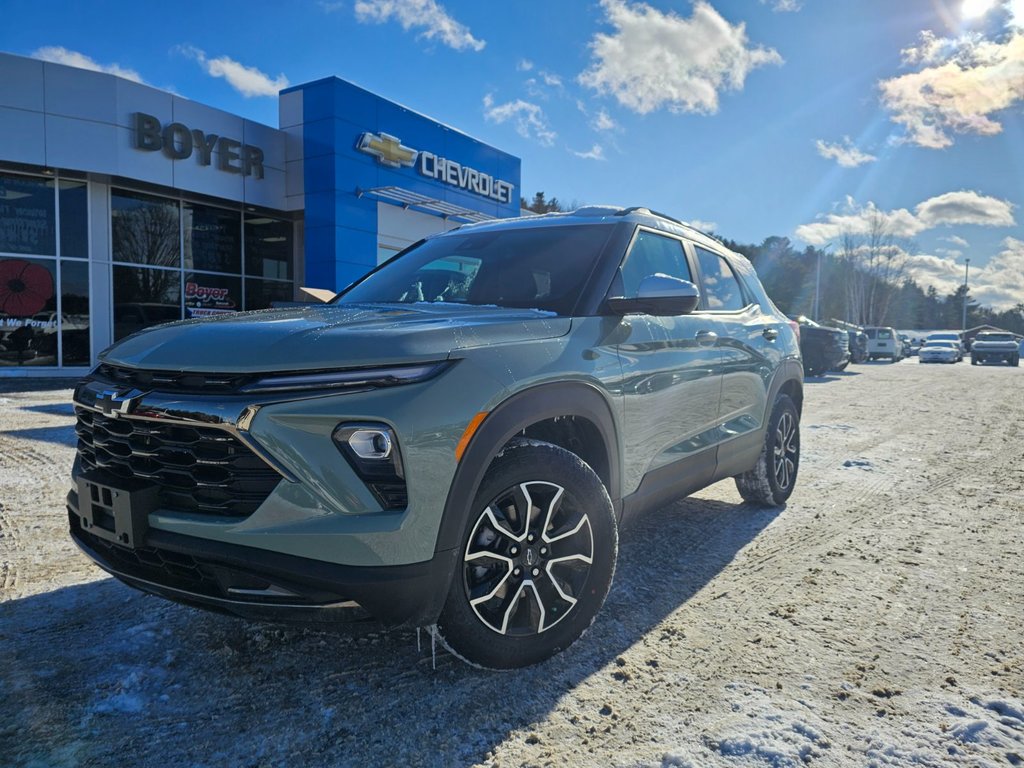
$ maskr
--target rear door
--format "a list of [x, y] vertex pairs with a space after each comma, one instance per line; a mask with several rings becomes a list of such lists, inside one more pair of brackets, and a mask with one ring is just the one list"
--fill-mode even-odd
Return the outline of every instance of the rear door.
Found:
[[[627, 315], [622, 322], [629, 327], [617, 348], [622, 363], [625, 427], [624, 432], [624, 494], [634, 491], [642, 478], [645, 483], [641, 493], [651, 504], [705, 485], [713, 475], [721, 383], [718, 324], [709, 312], [699, 311], [678, 317], [657, 317], [644, 314]], [[680, 239], [642, 228], [636, 230], [612, 293], [634, 297], [642, 279], [656, 272], [696, 283], [696, 277]]]
[[691, 243], [699, 270], [702, 307], [719, 325], [719, 348], [722, 358], [722, 389], [719, 411], [720, 445], [718, 451], [719, 478], [734, 474], [734, 465], [749, 468], [748, 454], [758, 455], [762, 440], [762, 428], [767, 408], [767, 398], [773, 374], [777, 369], [782, 356], [776, 343], [781, 331], [782, 320], [763, 311], [756, 297], [741, 279], [725, 257], [706, 248]]

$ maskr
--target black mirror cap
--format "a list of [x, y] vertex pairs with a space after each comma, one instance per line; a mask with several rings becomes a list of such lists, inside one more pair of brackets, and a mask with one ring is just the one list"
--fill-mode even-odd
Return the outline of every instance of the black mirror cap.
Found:
[[621, 297], [609, 297], [606, 303], [611, 312], [620, 315], [639, 313], [655, 316], [676, 316], [689, 314], [698, 307], [700, 296], [698, 287], [690, 282], [659, 273], [645, 277], [641, 282], [636, 297], [629, 298]]

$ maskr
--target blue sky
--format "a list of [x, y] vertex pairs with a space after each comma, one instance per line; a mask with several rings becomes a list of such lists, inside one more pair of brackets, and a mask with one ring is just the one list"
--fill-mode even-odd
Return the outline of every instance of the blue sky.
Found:
[[971, 258], [972, 290], [983, 302], [1005, 307], [1024, 300], [1024, 139], [1024, 32], [1024, 0], [651, 0], [468, 2], [461, 0], [322, 0], [318, 2], [43, 3], [6, 0], [0, 50], [122, 73], [202, 102], [276, 126], [278, 88], [336, 74], [523, 158], [523, 194], [542, 190], [566, 202], [640, 204], [704, 225], [740, 242], [758, 242], [772, 234], [838, 249], [843, 233], [864, 233], [872, 220], [897, 237], [911, 274], [947, 293], [962, 281], [964, 257]]

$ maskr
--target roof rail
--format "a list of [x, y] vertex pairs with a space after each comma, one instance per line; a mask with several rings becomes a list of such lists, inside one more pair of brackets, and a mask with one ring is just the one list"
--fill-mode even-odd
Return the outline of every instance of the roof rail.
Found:
[[675, 218], [643, 206], [634, 206], [620, 210], [613, 215], [624, 216], [633, 213], [644, 213], [666, 219], [683, 226], [690, 226]]

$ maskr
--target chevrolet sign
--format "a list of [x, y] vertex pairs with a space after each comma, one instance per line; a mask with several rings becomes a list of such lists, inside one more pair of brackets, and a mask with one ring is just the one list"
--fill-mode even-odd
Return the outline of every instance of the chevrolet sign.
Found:
[[356, 146], [357, 150], [376, 157], [379, 163], [391, 168], [414, 167], [422, 175], [504, 204], [512, 202], [514, 187], [511, 183], [427, 151], [419, 151], [403, 145], [397, 137], [383, 133], [376, 134], [367, 132], [360, 135]]

